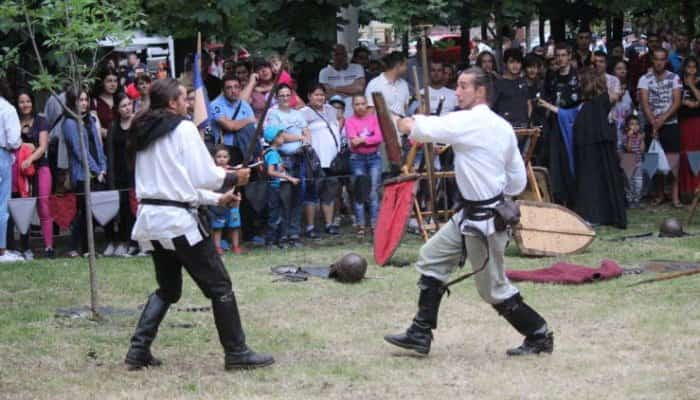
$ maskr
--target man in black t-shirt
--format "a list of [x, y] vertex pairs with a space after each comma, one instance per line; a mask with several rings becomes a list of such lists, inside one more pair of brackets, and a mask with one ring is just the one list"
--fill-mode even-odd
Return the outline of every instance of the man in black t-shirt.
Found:
[[556, 62], [558, 67], [557, 71], [550, 72], [546, 80], [544, 99], [558, 107], [569, 108], [577, 106], [581, 101], [581, 90], [577, 70], [572, 67], [571, 60], [572, 51], [570, 46], [565, 43], [558, 43], [555, 48], [555, 54]]
[[495, 98], [493, 106], [493, 110], [509, 122], [515, 127], [523, 127], [527, 126], [531, 109], [531, 105], [529, 97], [527, 81], [521, 76], [523, 61], [523, 56], [520, 48], [512, 48], [505, 51], [503, 57], [506, 67], [503, 76], [495, 82]]

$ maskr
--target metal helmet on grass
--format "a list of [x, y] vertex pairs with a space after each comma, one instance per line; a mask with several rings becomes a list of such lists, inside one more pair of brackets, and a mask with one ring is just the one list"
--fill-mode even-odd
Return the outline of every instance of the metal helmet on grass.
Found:
[[361, 281], [365, 276], [368, 264], [366, 259], [360, 255], [355, 253], [347, 253], [330, 266], [330, 272], [329, 277], [333, 278], [344, 283], [353, 283]]
[[660, 225], [659, 230], [659, 237], [680, 237], [685, 235], [681, 222], [677, 218], [671, 217], [663, 220]]

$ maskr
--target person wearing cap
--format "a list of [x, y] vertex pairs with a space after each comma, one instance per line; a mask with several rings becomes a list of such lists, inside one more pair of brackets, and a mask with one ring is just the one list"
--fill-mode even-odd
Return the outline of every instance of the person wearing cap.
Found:
[[271, 246], [275, 245], [279, 247], [285, 246], [284, 238], [286, 235], [287, 219], [288, 209], [281, 200], [280, 188], [282, 181], [286, 181], [295, 186], [299, 184], [299, 179], [289, 175], [286, 171], [282, 158], [279, 152], [279, 147], [283, 145], [285, 141], [284, 133], [285, 133], [284, 127], [277, 125], [269, 125], [264, 128], [263, 134], [264, 140], [271, 146], [264, 151], [264, 160], [267, 173], [269, 179], [267, 197], [268, 219], [266, 237], [266, 245]]
[[[318, 80], [325, 88], [328, 95], [342, 95], [344, 102], [349, 101], [354, 95], [363, 93], [365, 85], [365, 73], [364, 69], [360, 64], [348, 63], [348, 54], [345, 46], [341, 44], [336, 44], [333, 49], [332, 62], [320, 71]], [[352, 110], [347, 110], [345, 116], [349, 118], [352, 114]]]

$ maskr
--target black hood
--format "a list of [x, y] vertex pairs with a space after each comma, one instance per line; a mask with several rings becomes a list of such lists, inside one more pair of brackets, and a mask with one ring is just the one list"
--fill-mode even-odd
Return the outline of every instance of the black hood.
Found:
[[131, 147], [134, 152], [142, 151], [149, 147], [154, 142], [172, 132], [185, 118], [166, 110], [153, 110], [136, 117], [132, 126], [130, 135]]

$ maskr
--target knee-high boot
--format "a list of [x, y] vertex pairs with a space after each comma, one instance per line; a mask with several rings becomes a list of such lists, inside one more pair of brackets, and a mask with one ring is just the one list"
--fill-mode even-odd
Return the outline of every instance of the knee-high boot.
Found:
[[525, 303], [519, 293], [502, 302], [493, 306], [498, 312], [502, 316], [520, 333], [525, 336], [525, 340], [519, 347], [507, 350], [507, 354], [511, 356], [515, 356], [544, 353], [552, 353], [553, 349], [553, 333], [549, 331], [545, 320], [534, 310]]
[[212, 306], [215, 322], [221, 343], [225, 351], [225, 370], [238, 369], [249, 369], [267, 366], [274, 363], [274, 358], [269, 355], [256, 353], [247, 347], [238, 309], [234, 294], [233, 292], [223, 296], [212, 300]]
[[158, 366], [162, 364], [160, 360], [156, 358], [151, 354], [150, 347], [157, 334], [159, 326], [168, 310], [170, 304], [162, 299], [155, 293], [150, 295], [143, 310], [135, 331], [131, 339], [131, 344], [126, 357], [125, 362], [128, 370], [137, 370], [145, 367], [154, 366]]
[[387, 342], [400, 347], [413, 350], [421, 354], [428, 354], [433, 337], [432, 330], [437, 328], [437, 320], [440, 302], [445, 290], [442, 282], [434, 278], [424, 275], [422, 275], [418, 283], [420, 290], [418, 305], [418, 310], [410, 327], [403, 333], [392, 335], [387, 335], [384, 337]]

